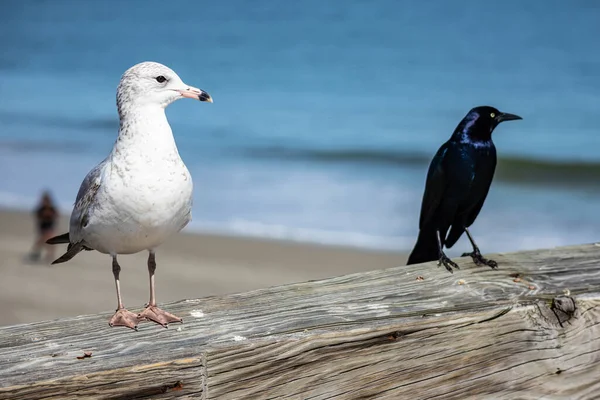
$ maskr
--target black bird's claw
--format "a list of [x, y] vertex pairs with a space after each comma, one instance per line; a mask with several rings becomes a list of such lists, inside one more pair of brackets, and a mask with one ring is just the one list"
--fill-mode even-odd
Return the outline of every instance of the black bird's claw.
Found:
[[438, 265], [439, 266], [443, 264], [446, 269], [451, 273], [453, 273], [453, 269], [451, 268], [460, 269], [458, 265], [445, 255], [443, 255], [439, 258]]
[[492, 268], [492, 269], [496, 269], [498, 265], [496, 261], [484, 258], [478, 249], [476, 249], [476, 250], [470, 253], [464, 253], [463, 252], [462, 257], [470, 256], [473, 260], [474, 263], [479, 266], [482, 265], [486, 265]]

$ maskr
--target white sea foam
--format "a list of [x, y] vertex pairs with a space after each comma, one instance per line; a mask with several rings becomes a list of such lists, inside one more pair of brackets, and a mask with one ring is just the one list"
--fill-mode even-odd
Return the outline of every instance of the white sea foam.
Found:
[[[313, 165], [309, 167], [283, 164], [280, 168], [239, 162], [215, 166], [192, 163], [190, 168], [198, 191], [195, 196], [193, 219], [185, 230], [191, 231], [286, 240], [380, 250], [409, 251], [416, 238], [423, 181], [423, 177], [404, 171], [386, 175], [368, 172], [355, 173]], [[509, 251], [591, 242], [600, 237], [600, 219], [594, 211], [595, 197], [586, 198], [572, 193], [540, 188], [533, 189], [494, 183], [484, 207], [472, 229], [473, 234], [484, 252]], [[79, 155], [41, 155], [34, 157], [3, 152], [0, 156], [0, 170], [12, 172], [0, 176], [0, 206], [30, 211], [37, 202], [42, 188], [50, 187], [63, 213], [69, 213], [81, 179], [96, 162], [96, 158]], [[471, 247], [464, 236], [447, 254], [451, 256], [459, 255]]]

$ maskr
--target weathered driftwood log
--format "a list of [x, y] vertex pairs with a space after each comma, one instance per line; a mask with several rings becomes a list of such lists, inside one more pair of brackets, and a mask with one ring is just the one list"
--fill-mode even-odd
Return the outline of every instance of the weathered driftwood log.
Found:
[[[499, 270], [476, 266], [461, 258], [462, 269], [451, 275], [434, 263], [406, 266], [231, 295], [183, 301], [169, 305], [168, 309], [185, 318], [185, 324], [163, 329], [151, 323], [141, 324], [138, 332], [108, 327], [107, 320], [110, 313], [0, 328], [0, 399], [132, 399], [136, 398], [265, 399], [415, 399], [514, 398], [579, 399], [600, 397], [600, 245], [587, 245], [493, 256], [500, 264]], [[91, 352], [91, 357], [82, 358], [85, 352]]]

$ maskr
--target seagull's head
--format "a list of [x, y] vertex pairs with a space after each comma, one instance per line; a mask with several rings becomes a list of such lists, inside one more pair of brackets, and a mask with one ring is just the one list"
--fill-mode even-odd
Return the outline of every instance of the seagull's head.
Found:
[[171, 69], [159, 63], [153, 62], [142, 62], [128, 69], [123, 75], [117, 89], [117, 104], [120, 111], [125, 104], [142, 106], [147, 105], [158, 105], [164, 108], [176, 100], [183, 98], [189, 98], [212, 103], [213, 101], [210, 95], [206, 92], [200, 89], [185, 84], [177, 74]]

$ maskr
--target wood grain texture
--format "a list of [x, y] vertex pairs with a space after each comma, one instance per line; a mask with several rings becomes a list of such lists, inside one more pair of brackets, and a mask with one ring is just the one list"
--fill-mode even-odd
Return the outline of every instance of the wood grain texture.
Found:
[[[451, 274], [431, 263], [393, 268], [218, 297], [182, 301], [164, 307], [185, 319], [185, 323], [165, 329], [150, 323], [141, 324], [139, 332], [107, 327], [111, 313], [0, 328], [0, 399], [118, 399], [141, 398], [258, 399], [457, 399], [472, 398], [533, 399], [600, 399], [600, 246], [592, 244], [536, 251], [494, 255], [500, 266], [498, 270], [475, 266], [466, 259], [461, 259], [461, 270]], [[77, 359], [85, 352], [93, 352], [90, 358]]]

